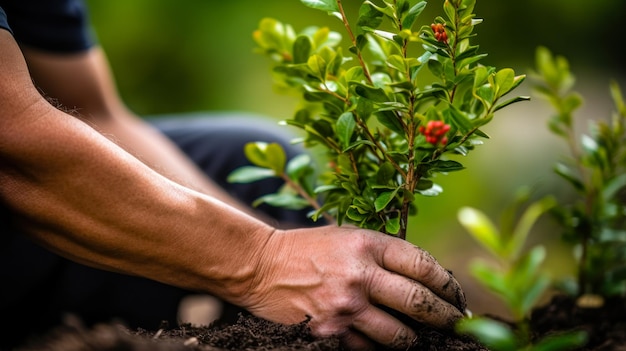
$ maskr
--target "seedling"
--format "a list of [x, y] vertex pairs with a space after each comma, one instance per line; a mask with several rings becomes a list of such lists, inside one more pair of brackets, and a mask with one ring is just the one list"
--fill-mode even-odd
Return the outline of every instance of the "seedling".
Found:
[[418, 19], [426, 5], [424, 0], [364, 1], [354, 18], [346, 14], [340, 0], [302, 0], [303, 5], [326, 12], [339, 20], [349, 41], [347, 50], [340, 46], [342, 35], [325, 27], [309, 27], [297, 33], [291, 26], [271, 18], [264, 18], [254, 36], [259, 52], [273, 60], [272, 72], [278, 89], [299, 96], [300, 105], [293, 117], [284, 122], [302, 130], [305, 136], [300, 140], [306, 148], [321, 150], [321, 162], [312, 162], [303, 155], [286, 163], [283, 150], [276, 144], [252, 143], [246, 146], [246, 153], [254, 166], [236, 170], [230, 177], [231, 182], [246, 182], [273, 176], [283, 177], [287, 185], [281, 191], [261, 198], [256, 202], [295, 208], [313, 207], [312, 219], [323, 215], [340, 225], [345, 222], [405, 238], [409, 216], [417, 213], [415, 196], [434, 196], [443, 191], [434, 178], [465, 168], [458, 158], [467, 155], [488, 136], [480, 129], [492, 120], [496, 112], [509, 105], [527, 99], [523, 97], [503, 98], [525, 79], [509, 68], [499, 69], [479, 63], [486, 57], [473, 42], [475, 26], [482, 22], [473, 13], [475, 0], [447, 0], [443, 2], [443, 15], [419, 25]]
[[472, 334], [492, 350], [497, 351], [534, 350], [566, 350], [582, 344], [585, 340], [585, 335], [581, 333], [569, 333], [549, 337], [538, 341], [532, 340], [529, 322], [529, 315], [552, 281], [542, 267], [546, 254], [544, 245], [537, 245], [526, 250], [527, 240], [533, 226], [540, 216], [555, 206], [557, 201], [552, 197], [546, 197], [530, 204], [523, 212], [516, 221], [521, 205], [529, 201], [530, 193], [525, 187], [519, 191], [513, 204], [502, 213], [500, 227], [496, 226], [482, 211], [469, 207], [463, 207], [458, 214], [459, 220], [475, 240], [487, 250], [496, 262], [490, 262], [480, 259], [475, 259], [470, 268], [472, 274], [480, 284], [502, 301], [513, 318], [513, 322], [509, 324], [485, 317], [462, 320], [457, 326], [457, 330], [462, 333]]
[[563, 239], [574, 246], [578, 266], [576, 294], [580, 296], [583, 304], [593, 301], [601, 305], [604, 298], [612, 296], [626, 296], [626, 108], [620, 87], [613, 81], [609, 89], [615, 105], [615, 112], [607, 121], [589, 119], [589, 134], [578, 134], [573, 113], [584, 103], [582, 97], [572, 90], [575, 81], [566, 59], [552, 54], [547, 48], [539, 47], [536, 53], [535, 92], [549, 102], [556, 112], [549, 120], [549, 127], [553, 134], [563, 140], [569, 148], [569, 155], [555, 166], [555, 172], [570, 186], [576, 196], [574, 200], [561, 202], [553, 212], [563, 229]]
[[[612, 82], [610, 91], [617, 109], [609, 123], [601, 121], [590, 121], [591, 135], [582, 135], [579, 143], [573, 114], [583, 103], [582, 97], [571, 90], [575, 81], [565, 58], [553, 56], [547, 48], [539, 47], [536, 53], [535, 91], [551, 103], [556, 113], [549, 120], [549, 129], [557, 136], [565, 141], [571, 153], [566, 160], [556, 164], [555, 171], [575, 192], [577, 198], [558, 202], [551, 198], [547, 198], [530, 206], [517, 226], [524, 230], [507, 231], [504, 224], [501, 232], [496, 231], [492, 223], [481, 212], [466, 208], [459, 213], [460, 221], [480, 243], [500, 260], [500, 268], [477, 263], [472, 266], [472, 274], [487, 288], [503, 300], [513, 315], [515, 329], [495, 320], [484, 318], [463, 321], [458, 327], [459, 331], [473, 334], [494, 350], [568, 350], [583, 344], [586, 338], [584, 334], [572, 332], [538, 341], [531, 340], [528, 328], [528, 314], [548, 283], [540, 264], [545, 254], [541, 245], [533, 248], [523, 257], [517, 260], [513, 254], [520, 250], [532, 222], [539, 212], [550, 211], [562, 226], [565, 241], [573, 244], [578, 264], [576, 289], [571, 292], [578, 296], [578, 306], [585, 308], [601, 307], [606, 297], [626, 295], [626, 136], [624, 128], [626, 120], [626, 108], [618, 85]], [[507, 232], [514, 233], [509, 236], [502, 236]], [[504, 217], [511, 218], [509, 211]]]

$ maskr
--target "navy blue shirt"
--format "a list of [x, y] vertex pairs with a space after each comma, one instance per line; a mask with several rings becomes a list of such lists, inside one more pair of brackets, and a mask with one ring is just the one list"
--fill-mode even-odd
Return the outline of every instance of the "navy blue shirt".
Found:
[[3, 9], [0, 6], [0, 28], [6, 29], [10, 31], [6, 18], [6, 15]]
[[63, 53], [67, 53], [83, 51], [92, 46], [93, 40], [87, 21], [86, 8], [82, 0], [0, 0], [0, 27], [10, 30], [18, 43], [35, 48], [48, 51]]

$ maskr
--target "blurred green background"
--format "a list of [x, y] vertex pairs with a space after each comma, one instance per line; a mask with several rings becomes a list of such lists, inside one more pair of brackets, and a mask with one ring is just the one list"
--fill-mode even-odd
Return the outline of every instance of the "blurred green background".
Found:
[[[262, 17], [272, 17], [292, 25], [297, 31], [309, 25], [328, 26], [343, 34], [339, 21], [321, 12], [306, 8], [297, 0], [241, 0], [221, 1], [199, 0], [87, 0], [96, 35], [107, 53], [122, 97], [131, 109], [142, 115], [202, 111], [239, 111], [257, 113], [278, 120], [290, 117], [297, 101], [273, 92], [268, 60], [254, 53], [251, 34]], [[549, 193], [566, 199], [569, 190], [552, 174], [551, 167], [565, 153], [565, 147], [547, 132], [546, 122], [551, 111], [543, 101], [534, 99], [513, 106], [496, 115], [496, 119], [484, 130], [493, 137], [463, 160], [467, 170], [436, 179], [445, 190], [438, 198], [421, 198], [419, 202], [420, 214], [411, 221], [410, 240], [430, 250], [444, 266], [452, 270], [465, 286], [471, 308], [474, 312], [504, 313], [491, 297], [477, 287], [467, 271], [468, 261], [484, 253], [457, 223], [456, 214], [460, 206], [475, 206], [495, 218], [520, 186], [528, 185], [537, 190], [536, 197]], [[587, 100], [580, 114], [582, 131], [586, 128], [585, 119], [607, 118], [612, 110], [608, 87], [610, 79], [616, 79], [625, 90], [624, 23], [626, 19], [626, 0], [532, 0], [522, 1], [478, 0], [475, 13], [485, 21], [476, 28], [476, 43], [489, 55], [483, 62], [488, 65], [514, 68], [519, 75], [528, 73], [533, 65], [535, 48], [542, 45], [567, 58], [578, 79], [576, 88]], [[573, 269], [569, 248], [560, 243], [558, 230], [548, 218], [544, 218], [533, 233], [532, 242], [546, 242], [549, 248], [548, 269], [557, 277], [571, 273]], [[441, 15], [442, 0], [432, 0], [418, 22], [428, 25], [436, 15]], [[346, 12], [356, 14], [361, 1], [345, 1]], [[514, 95], [530, 95], [528, 80]]]

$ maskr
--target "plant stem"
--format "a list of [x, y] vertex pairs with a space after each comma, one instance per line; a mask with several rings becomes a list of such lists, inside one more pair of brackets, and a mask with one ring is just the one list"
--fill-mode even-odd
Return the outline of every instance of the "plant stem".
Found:
[[[590, 175], [586, 171], [582, 164], [582, 154], [576, 142], [576, 134], [575, 127], [570, 116], [568, 119], [569, 123], [564, 123], [566, 128], [567, 134], [565, 138], [570, 151], [571, 156], [574, 160], [584, 186], [584, 209], [586, 217], [591, 218], [593, 209], [594, 199], [596, 192], [593, 186]], [[583, 230], [578, 233], [581, 235], [581, 250], [580, 259], [578, 263], [578, 296], [587, 292], [587, 286], [588, 282], [587, 275], [588, 246], [590, 245], [591, 233], [592, 228], [584, 226]], [[558, 102], [559, 108], [565, 105], [565, 100], [558, 95], [558, 90], [555, 90], [554, 96], [559, 96]]]
[[[321, 207], [317, 201], [313, 198], [298, 184], [292, 180], [287, 175], [283, 173], [281, 177], [289, 187], [290, 187], [294, 190], [308, 202], [315, 210], [319, 210]], [[327, 220], [330, 225], [336, 223], [334, 218], [329, 214], [325, 212], [322, 212], [322, 216]]]
[[343, 8], [341, 0], [337, 0], [337, 4], [341, 15], [342, 21], [350, 38], [353, 45], [356, 49], [356, 54], [358, 58], [360, 64], [363, 69], [364, 74], [368, 81], [368, 82], [372, 83], [373, 82], [367, 66], [364, 61], [360, 50], [357, 45], [356, 38], [353, 33], [346, 16]]

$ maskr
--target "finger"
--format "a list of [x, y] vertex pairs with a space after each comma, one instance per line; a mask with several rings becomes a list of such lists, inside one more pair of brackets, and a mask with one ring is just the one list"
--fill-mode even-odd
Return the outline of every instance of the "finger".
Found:
[[381, 267], [412, 279], [419, 282], [436, 294], [456, 307], [461, 311], [465, 311], [466, 307], [466, 300], [462, 288], [458, 282], [449, 271], [445, 269], [437, 262], [435, 258], [426, 251], [401, 239], [387, 237], [392, 242], [387, 245], [379, 245], [379, 258]]
[[313, 318], [309, 324], [313, 335], [323, 338], [331, 336], [337, 338], [346, 349], [351, 350], [376, 350], [375, 345], [372, 340], [355, 328], [351, 327], [354, 320], [353, 315], [351, 315], [346, 319], [334, 320], [340, 323], [332, 323], [320, 325], [316, 324]]
[[342, 345], [347, 349], [357, 351], [367, 351], [376, 349], [374, 343], [368, 338], [359, 332], [355, 330], [350, 330], [345, 333], [339, 336]]
[[404, 314], [420, 322], [442, 329], [448, 329], [452, 328], [457, 320], [463, 317], [463, 313], [458, 308], [431, 291], [430, 289], [418, 282], [403, 276], [380, 269], [372, 280], [370, 288], [370, 298], [372, 302], [386, 306]]
[[364, 310], [354, 318], [352, 327], [365, 335], [370, 339], [380, 344], [393, 349], [408, 349], [412, 344], [416, 336], [414, 332], [407, 326], [395, 318], [384, 311], [372, 305], [368, 308]]

